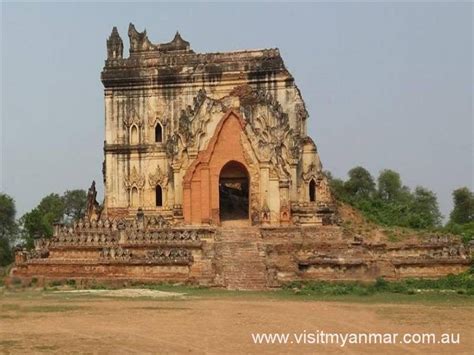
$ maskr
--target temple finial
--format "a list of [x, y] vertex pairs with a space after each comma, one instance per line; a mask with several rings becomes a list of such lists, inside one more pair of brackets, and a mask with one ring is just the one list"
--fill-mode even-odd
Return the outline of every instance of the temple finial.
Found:
[[107, 41], [107, 49], [108, 59], [119, 59], [123, 58], [123, 42], [120, 36], [116, 26], [114, 26], [110, 35]]

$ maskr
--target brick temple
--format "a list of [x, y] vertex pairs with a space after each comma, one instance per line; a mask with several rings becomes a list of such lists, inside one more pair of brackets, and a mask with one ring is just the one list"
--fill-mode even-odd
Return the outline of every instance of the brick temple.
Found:
[[414, 276], [432, 276], [463, 271], [469, 261], [463, 246], [448, 239], [395, 247], [364, 242], [361, 237], [346, 234], [337, 222], [336, 205], [332, 198], [315, 143], [307, 134], [308, 114], [301, 94], [277, 49], [246, 50], [222, 53], [196, 53], [178, 32], [170, 43], [153, 44], [144, 31], [139, 33], [131, 23], [128, 32], [130, 42], [129, 57], [123, 55], [124, 43], [115, 26], [107, 42], [107, 58], [101, 75], [105, 96], [105, 129], [103, 179], [105, 195], [102, 207], [96, 200], [95, 182], [89, 190], [86, 218], [68, 226], [56, 225], [53, 238], [38, 240], [34, 251], [18, 251], [13, 276], [28, 278], [161, 282], [176, 281], [243, 289], [277, 287], [288, 281], [310, 279], [349, 280], [372, 279], [381, 276], [393, 279]]
[[105, 91], [105, 151], [104, 174], [105, 194], [104, 213], [111, 218], [135, 216], [139, 208], [147, 215], [161, 216], [173, 224], [200, 225], [218, 225], [227, 220], [240, 219], [250, 225], [319, 225], [332, 223], [334, 209], [315, 143], [307, 134], [308, 113], [294, 79], [285, 66], [278, 49], [251, 50], [223, 53], [195, 53], [178, 32], [170, 43], [153, 44], [148, 40], [146, 32], [140, 33], [131, 24], [129, 28], [130, 52], [129, 58], [123, 58], [123, 42], [115, 27], [107, 42], [108, 57], [101, 76]]

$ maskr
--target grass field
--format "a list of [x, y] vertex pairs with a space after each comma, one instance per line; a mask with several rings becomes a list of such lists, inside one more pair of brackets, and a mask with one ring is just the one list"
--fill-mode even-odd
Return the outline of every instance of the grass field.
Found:
[[[167, 285], [150, 286], [146, 289], [140, 288], [129, 290], [74, 290], [72, 286], [35, 289], [0, 290], [0, 352], [21, 354], [50, 352], [57, 353], [250, 353], [361, 353], [402, 353], [468, 353], [473, 348], [474, 310], [474, 297], [464, 292], [430, 289], [412, 293], [394, 293], [382, 285], [380, 290], [371, 294], [347, 293], [339, 288], [335, 291], [327, 284], [295, 285], [279, 291], [250, 292]], [[409, 333], [460, 334], [460, 344], [347, 344], [343, 347], [339, 344], [254, 344], [252, 333], [306, 334], [320, 331], [338, 333]]]

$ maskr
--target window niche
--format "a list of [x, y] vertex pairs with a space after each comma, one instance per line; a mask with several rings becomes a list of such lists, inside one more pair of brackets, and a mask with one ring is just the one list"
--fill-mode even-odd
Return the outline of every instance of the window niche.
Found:
[[311, 179], [309, 185], [309, 201], [312, 202], [316, 202], [316, 183], [314, 179]]
[[161, 186], [159, 185], [158, 184], [155, 188], [155, 203], [156, 207], [162, 207], [163, 205], [163, 191]]
[[155, 128], [155, 142], [158, 143], [162, 143], [163, 141], [163, 130], [162, 125], [158, 122], [157, 121]]
[[137, 126], [136, 125], [132, 125], [130, 129], [130, 144], [134, 145], [139, 143], [138, 130]]

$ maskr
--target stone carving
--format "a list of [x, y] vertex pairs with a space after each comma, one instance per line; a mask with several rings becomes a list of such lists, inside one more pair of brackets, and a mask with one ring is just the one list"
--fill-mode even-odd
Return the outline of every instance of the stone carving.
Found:
[[126, 249], [122, 249], [124, 248], [120, 247], [103, 248], [100, 253], [100, 258], [103, 259], [110, 260], [129, 261], [132, 257], [133, 256], [130, 250]]
[[123, 122], [124, 125], [127, 129], [133, 125], [135, 125], [139, 128], [143, 126], [144, 122], [144, 121], [133, 108], [129, 109], [126, 115], [126, 117], [124, 117]]
[[179, 140], [178, 135], [174, 134], [169, 136], [168, 136], [165, 142], [165, 148], [166, 154], [168, 158], [173, 159], [177, 156], [180, 151], [179, 146]]
[[295, 106], [295, 110], [298, 120], [302, 122], [307, 119], [309, 115], [303, 102], [299, 103], [296, 103]]
[[[181, 110], [179, 121], [179, 127], [178, 131], [184, 139], [182, 140], [189, 145], [194, 145], [194, 138], [199, 135], [202, 131], [204, 122], [198, 122], [195, 118], [199, 111], [201, 107], [204, 103], [207, 98], [206, 93], [204, 89], [200, 89], [197, 94], [193, 99], [193, 106], [189, 105], [183, 110]], [[200, 124], [197, 126], [195, 124], [193, 128], [193, 122]]]
[[174, 248], [169, 250], [161, 249], [157, 249], [147, 252], [145, 258], [148, 261], [157, 262], [161, 264], [189, 264], [193, 262], [193, 256], [190, 250], [185, 249], [181, 248]]
[[145, 184], [145, 179], [143, 175], [144, 174], [139, 174], [135, 166], [132, 169], [132, 171], [128, 177], [124, 179], [124, 185], [128, 190], [132, 188], [134, 186], [138, 188], [139, 189], [143, 189]]
[[135, 27], [132, 23], [130, 23], [128, 33], [130, 41], [130, 53], [137, 52], [151, 51], [168, 52], [193, 52], [190, 48], [190, 43], [184, 40], [181, 36], [179, 32], [176, 33], [172, 41], [168, 42], [169, 43], [155, 44], [151, 43], [147, 36], [146, 29], [142, 32], [138, 32]]
[[148, 244], [174, 242], [186, 243], [189, 242], [199, 242], [200, 240], [199, 234], [195, 231], [191, 230], [168, 230], [166, 231], [132, 231], [126, 235], [126, 239], [127, 243], [136, 244]]
[[30, 251], [29, 251], [27, 255], [27, 259], [45, 259], [49, 257], [49, 250], [47, 249], [34, 249]]
[[115, 233], [85, 232], [74, 232], [72, 233], [61, 233], [51, 239], [50, 247], [54, 247], [67, 245], [88, 246], [94, 246], [116, 244], [118, 243], [118, 237]]
[[249, 170], [250, 177], [250, 194], [249, 198], [250, 206], [250, 212], [251, 222], [253, 226], [259, 223], [260, 205], [259, 199], [260, 197], [258, 193], [259, 189], [259, 180], [260, 182], [258, 164], [257, 158], [247, 138], [243, 134], [240, 141], [244, 149], [244, 158]]
[[204, 89], [200, 89], [197, 94], [193, 99], [193, 105], [187, 105], [180, 113], [178, 121], [178, 130], [167, 139], [167, 156], [171, 158], [175, 161], [182, 159], [183, 153], [188, 150], [192, 149], [196, 150], [201, 148], [203, 135], [204, 137], [206, 133], [206, 128], [211, 118], [212, 114], [218, 112], [222, 113], [226, 111], [227, 107], [222, 100], [216, 100], [209, 97]]
[[261, 223], [266, 224], [270, 222], [271, 218], [271, 211], [268, 206], [266, 202], [264, 202], [264, 203], [261, 210], [261, 215], [260, 219]]
[[98, 220], [100, 218], [101, 210], [100, 206], [96, 199], [97, 193], [95, 185], [95, 181], [93, 181], [88, 191], [86, 207], [86, 215], [89, 220], [94, 221]]
[[150, 263], [154, 263], [163, 265], [184, 264], [191, 264], [193, 261], [192, 251], [182, 248], [176, 248], [166, 249], [160, 248], [146, 251], [145, 254], [135, 254], [128, 250], [119, 246], [117, 247], [105, 247], [100, 250], [99, 256], [102, 261], [114, 261], [131, 262], [131, 263], [143, 261]]
[[151, 174], [149, 174], [149, 185], [154, 188], [155, 186], [159, 185], [163, 187], [167, 185], [168, 183], [168, 174], [164, 173], [161, 169], [159, 165], [157, 165], [155, 172]]
[[291, 218], [290, 213], [290, 209], [287, 201], [286, 199], [282, 201], [280, 208], [280, 222], [286, 224], [287, 224], [290, 222]]
[[122, 59], [123, 57], [123, 42], [118, 32], [117, 27], [114, 26], [111, 34], [107, 41], [107, 59], [111, 60], [116, 59]]
[[290, 155], [290, 151], [293, 146], [288, 143], [292, 142], [291, 137], [292, 131], [287, 124], [274, 127], [270, 125], [268, 116], [259, 116], [253, 120], [250, 126], [253, 132], [250, 134], [250, 138], [254, 143], [257, 148], [256, 151], [260, 161], [269, 161], [274, 168], [276, 173], [280, 179], [290, 179], [290, 176], [288, 163]]
[[177, 51], [190, 51], [190, 43], [184, 40], [181, 36], [179, 32], [177, 31], [175, 35], [175, 36], [171, 42], [165, 43], [158, 45], [159, 50], [164, 52]]
[[303, 180], [307, 183], [312, 179], [314, 179], [316, 183], [317, 182], [321, 172], [321, 170], [317, 168], [316, 164], [315, 163], [311, 163], [307, 168], [306, 171], [302, 172], [302, 176]]
[[169, 228], [170, 224], [162, 215], [158, 216], [146, 217], [146, 228], [151, 230], [158, 229]]
[[299, 147], [296, 151], [294, 146], [298, 147], [299, 136], [294, 134], [293, 129], [290, 128], [288, 115], [283, 109], [281, 105], [270, 93], [263, 90], [255, 90], [248, 87], [240, 87], [233, 92], [240, 97], [241, 103], [241, 110], [249, 123], [246, 128], [246, 132], [255, 149], [257, 155], [260, 161], [265, 162], [270, 162], [273, 168], [271, 172], [275, 174], [281, 179], [290, 179], [289, 166], [288, 164], [290, 160], [296, 158], [294, 154], [299, 154]]
[[128, 34], [130, 42], [130, 52], [148, 51], [149, 50], [157, 49], [157, 47], [150, 42], [147, 36], [146, 29], [142, 32], [138, 32], [135, 27], [131, 22], [129, 26]]

